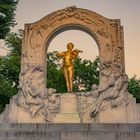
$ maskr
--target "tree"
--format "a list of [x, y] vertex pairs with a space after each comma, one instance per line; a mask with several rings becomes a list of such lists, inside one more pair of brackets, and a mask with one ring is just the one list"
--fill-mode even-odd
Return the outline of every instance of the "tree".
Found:
[[53, 88], [57, 90], [57, 92], [64, 93], [62, 92], [66, 92], [66, 86], [65, 81], [62, 70], [61, 69], [61, 58], [60, 60], [57, 56], [56, 58], [56, 53], [54, 52], [48, 52], [47, 55], [47, 81], [46, 79], [47, 83], [47, 88]]
[[12, 27], [16, 24], [15, 21], [15, 13], [16, 7], [18, 3], [18, 0], [0, 0], [0, 39], [4, 39], [6, 37], [7, 33], [11, 32], [10, 31], [10, 27], [12, 26]]
[[140, 103], [140, 78], [137, 78], [135, 74], [134, 76], [129, 79], [128, 87], [128, 91], [136, 98], [137, 103]]
[[21, 52], [21, 38], [18, 34], [12, 33], [8, 35], [5, 40], [7, 47], [8, 49], [9, 47], [9, 54], [8, 52], [7, 56], [3, 57], [2, 61], [1, 62], [1, 66], [0, 73], [5, 77], [6, 77], [7, 80], [12, 81], [15, 85], [16, 88], [18, 85], [18, 78], [20, 70], [20, 66]]
[[5, 107], [6, 104], [8, 104], [11, 97], [16, 94], [17, 89], [14, 87], [13, 88], [13, 84], [12, 81], [10, 81], [6, 79], [5, 78], [4, 76], [0, 74], [0, 112], [2, 112]]
[[21, 37], [18, 35], [14, 33], [12, 33], [8, 35], [5, 40], [6, 43], [8, 48], [10, 49], [8, 55], [0, 58], [0, 113], [4, 108], [7, 103], [8, 103], [10, 98], [17, 93], [18, 89], [17, 89], [19, 78], [18, 78], [20, 70], [20, 65], [21, 47]]
[[82, 60], [82, 59], [78, 57], [74, 62], [74, 91], [90, 91], [91, 89], [92, 84], [97, 84], [98, 86], [99, 82], [99, 59], [97, 56], [96, 59], [94, 61], [88, 60]]

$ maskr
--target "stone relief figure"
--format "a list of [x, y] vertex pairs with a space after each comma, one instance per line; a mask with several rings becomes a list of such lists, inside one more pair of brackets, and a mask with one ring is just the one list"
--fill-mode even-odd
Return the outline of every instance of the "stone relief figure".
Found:
[[59, 53], [57, 51], [57, 56], [60, 57], [64, 58], [63, 59], [63, 65], [62, 67], [64, 75], [66, 81], [67, 91], [68, 93], [72, 93], [73, 91], [73, 85], [74, 71], [73, 60], [77, 58], [75, 57], [77, 57], [79, 53], [82, 53], [82, 51], [77, 49], [74, 49], [73, 51], [74, 45], [73, 43], [68, 43], [67, 46], [67, 51]]
[[[120, 78], [120, 83], [118, 83], [118, 88], [117, 89], [119, 89], [119, 84], [121, 87], [120, 86], [121, 90], [118, 90], [118, 93], [117, 90], [115, 91], [114, 92], [114, 97], [112, 101], [111, 102], [112, 106], [115, 107], [122, 103], [123, 102], [124, 102], [127, 96], [128, 90], [127, 92], [128, 84], [128, 77], [125, 73], [122, 78], [121, 80]], [[117, 97], [118, 98], [115, 97], [116, 95]]]
[[58, 113], [59, 112], [60, 102], [60, 94], [58, 93], [56, 93], [56, 89], [50, 88], [49, 87], [47, 94], [48, 92], [48, 98], [50, 111], [54, 113]]
[[44, 101], [44, 106], [43, 111], [44, 117], [46, 122], [53, 122], [53, 117], [54, 119], [55, 114], [59, 112], [60, 102], [60, 95], [56, 94], [56, 89], [50, 88], [49, 88], [45, 90], [47, 90], [47, 92], [46, 97]]
[[[33, 65], [27, 64], [25, 68], [22, 72], [21, 75], [23, 75], [19, 77], [19, 90], [17, 100], [17, 105], [23, 108], [29, 112], [32, 117], [34, 117], [37, 112], [43, 107], [43, 97], [45, 93], [43, 93], [43, 88], [41, 87], [36, 86], [38, 85], [42, 85], [40, 84], [44, 83], [44, 79], [41, 78], [43, 73], [42, 68], [41, 66], [37, 65]], [[26, 76], [26, 80], [24, 80], [25, 78]], [[36, 76], [36, 77], [34, 76], [35, 74]], [[22, 80], [21, 78], [22, 76]]]
[[93, 84], [91, 88], [91, 92], [93, 97], [98, 97], [99, 92], [98, 91], [98, 86], [95, 84]]
[[[41, 27], [41, 29], [32, 30], [30, 31], [31, 33], [29, 35], [29, 46], [31, 47], [28, 47], [28, 50], [30, 50], [30, 53], [28, 55], [28, 59], [32, 61], [34, 63], [40, 63], [41, 59], [42, 61], [42, 57], [41, 55], [44, 51], [44, 49], [42, 43], [42, 42], [44, 38], [44, 31]], [[35, 59], [38, 58], [37, 60]]]
[[98, 95], [98, 86], [95, 84], [93, 84], [91, 88], [91, 91], [81, 92], [76, 92], [77, 96], [83, 96], [87, 97], [90, 96], [97, 97]]
[[[40, 86], [36, 86], [36, 84], [41, 86], [44, 81], [43, 78], [41, 81], [42, 73], [42, 69], [41, 67], [37, 65], [37, 66], [28, 65], [25, 70], [20, 74], [23, 75], [19, 77], [19, 85], [18, 89], [19, 89], [17, 96], [17, 105], [29, 112], [29, 115], [30, 113], [31, 117], [35, 117], [37, 114], [43, 117], [46, 122], [52, 122], [53, 120], [53, 118], [56, 112], [58, 113], [59, 111], [59, 95], [55, 93], [56, 91], [56, 90], [51, 88], [46, 90], [45, 94], [41, 92], [44, 91], [38, 87]], [[37, 77], [38, 75], [37, 79], [33, 79], [34, 75], [35, 73]], [[23, 76], [27, 76], [27, 80], [25, 82]]]
[[127, 92], [128, 80], [128, 79], [127, 75], [124, 75], [120, 73], [113, 73], [115, 74], [110, 74], [108, 81], [108, 82], [105, 87], [99, 88], [98, 91], [99, 95], [94, 106], [93, 107], [91, 113], [91, 117], [97, 116], [96, 115], [99, 111], [100, 113], [100, 108], [102, 104], [103, 101], [106, 100], [111, 100], [111, 103], [113, 107], [115, 107], [122, 103], [126, 96], [125, 96]]
[[99, 67], [101, 76], [108, 77], [110, 75], [111, 67], [111, 61], [105, 61], [101, 62]]

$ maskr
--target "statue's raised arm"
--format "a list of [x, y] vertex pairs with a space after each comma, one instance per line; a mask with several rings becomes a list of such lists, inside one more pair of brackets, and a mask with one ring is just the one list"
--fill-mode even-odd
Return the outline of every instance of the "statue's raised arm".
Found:
[[64, 52], [58, 53], [60, 52], [56, 52], [56, 56], [58, 57], [62, 57], [66, 54]]

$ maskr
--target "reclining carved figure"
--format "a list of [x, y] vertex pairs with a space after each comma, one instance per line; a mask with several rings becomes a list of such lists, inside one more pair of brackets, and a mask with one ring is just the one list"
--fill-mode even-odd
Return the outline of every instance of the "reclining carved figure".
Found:
[[127, 75], [125, 75], [118, 73], [114, 73], [116, 74], [110, 74], [108, 81], [108, 83], [103, 87], [99, 87], [98, 90], [99, 95], [96, 101], [95, 105], [93, 105], [90, 116], [92, 117], [96, 116], [96, 114], [100, 111], [100, 107], [101, 107], [103, 101], [106, 100], [112, 100], [111, 102], [113, 107], [114, 107], [121, 103], [124, 99], [127, 92], [128, 80], [128, 79]]

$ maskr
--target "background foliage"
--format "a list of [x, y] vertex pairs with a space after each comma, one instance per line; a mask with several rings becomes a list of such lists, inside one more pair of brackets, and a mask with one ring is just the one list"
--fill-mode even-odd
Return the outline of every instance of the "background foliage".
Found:
[[0, 0], [0, 39], [2, 39], [6, 37], [7, 33], [11, 32], [10, 31], [10, 27], [12, 27], [16, 24], [15, 19], [15, 15], [16, 7], [18, 3], [18, 0]]
[[133, 95], [136, 99], [137, 103], [140, 103], [140, 78], [136, 78], [138, 77], [135, 75], [129, 79], [128, 87], [128, 91], [132, 94], [133, 94]]
[[17, 93], [18, 80], [19, 80], [18, 76], [20, 71], [20, 65], [21, 47], [21, 37], [19, 35], [12, 33], [13, 34], [9, 34], [6, 38], [5, 41], [9, 49], [9, 53], [4, 57], [0, 57], [0, 111], [2, 111], [5, 106], [9, 101], [10, 98]]

